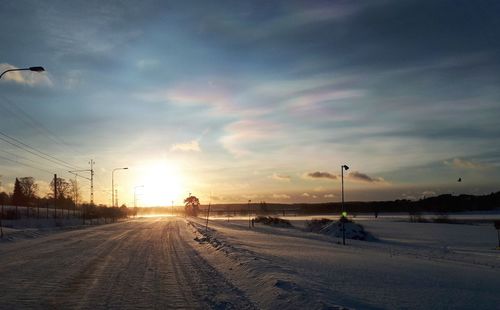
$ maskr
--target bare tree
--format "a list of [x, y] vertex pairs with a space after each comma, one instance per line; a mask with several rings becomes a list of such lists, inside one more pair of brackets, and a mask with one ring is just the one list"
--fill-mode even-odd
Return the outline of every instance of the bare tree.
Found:
[[70, 191], [73, 201], [74, 199], [75, 206], [76, 206], [80, 198], [80, 188], [76, 180], [71, 179], [70, 182]]
[[[68, 197], [71, 193], [71, 184], [68, 182], [63, 178], [57, 178], [55, 181], [56, 182], [55, 186], [57, 190], [57, 199], [63, 199]], [[50, 184], [52, 189], [53, 188], [54, 188], [54, 180], [52, 180]]]
[[21, 177], [23, 178], [19, 178], [19, 183], [21, 190], [22, 194], [26, 200], [26, 201], [28, 205], [32, 203], [36, 198], [37, 190], [38, 192], [38, 184], [35, 183], [35, 179], [32, 177]]

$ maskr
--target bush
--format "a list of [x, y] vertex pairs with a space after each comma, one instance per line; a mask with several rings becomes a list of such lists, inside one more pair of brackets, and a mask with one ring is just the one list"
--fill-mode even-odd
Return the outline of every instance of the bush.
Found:
[[334, 221], [326, 218], [321, 218], [323, 219], [315, 219], [306, 221], [306, 229], [307, 231], [316, 232], [320, 231], [323, 227], [332, 222]]
[[254, 219], [254, 221], [257, 223], [261, 223], [267, 225], [285, 227], [290, 227], [292, 226], [290, 222], [290, 221], [277, 217], [265, 216], [259, 216]]
[[433, 221], [435, 223], [455, 224], [462, 224], [461, 222], [453, 219], [451, 219], [446, 215], [441, 215], [441, 216], [434, 218]]
[[422, 216], [420, 212], [417, 212], [413, 211], [409, 213], [409, 222], [414, 223], [425, 223], [430, 222]]

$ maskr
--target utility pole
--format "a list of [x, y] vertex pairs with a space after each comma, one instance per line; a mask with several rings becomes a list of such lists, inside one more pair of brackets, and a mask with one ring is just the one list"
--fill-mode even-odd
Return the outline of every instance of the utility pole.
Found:
[[54, 211], [57, 217], [57, 210], [56, 206], [57, 196], [57, 174], [54, 174]]
[[[95, 163], [92, 158], [89, 163], [90, 165], [90, 169], [67, 171], [70, 173], [75, 175], [75, 183], [76, 181], [76, 177], [79, 176], [90, 181], [91, 184], [90, 189], [91, 190], [90, 195], [90, 202], [92, 207], [94, 205], [94, 201], [93, 199], [94, 195], [93, 186], [93, 179], [94, 173], [93, 166]], [[77, 172], [90, 172], [90, 178], [80, 175], [77, 174]], [[84, 225], [85, 223], [85, 211], [83, 207], [82, 208], [81, 213], [82, 217], [82, 221]], [[76, 206], [76, 201], [75, 199], [75, 208]]]
[[91, 182], [91, 186], [90, 201], [91, 205], [94, 205], [94, 196], [93, 181], [94, 173], [93, 166], [95, 163], [92, 158], [89, 163], [90, 163], [90, 170], [91, 176], [90, 180]]
[[340, 221], [341, 219], [342, 225], [342, 231], [343, 245], [345, 245], [345, 237], [346, 239], [345, 232], [345, 223], [347, 220], [347, 213], [345, 212], [344, 201], [344, 179], [343, 175], [344, 170], [346, 171], [350, 168], [346, 165], [342, 165], [341, 168], [341, 191], [342, 203], [341, 208], [342, 211]]
[[[0, 213], [0, 238], [3, 238], [3, 229], [2, 222], [4, 207], [4, 199], [3, 195], [1, 196], [0, 197], [1, 210]], [[0, 189], [2, 184], [1, 180], [2, 176], [3, 175], [0, 175]]]
[[251, 227], [251, 219], [250, 204], [251, 200], [248, 200], [247, 208], [248, 214], [248, 223], [250, 229]]

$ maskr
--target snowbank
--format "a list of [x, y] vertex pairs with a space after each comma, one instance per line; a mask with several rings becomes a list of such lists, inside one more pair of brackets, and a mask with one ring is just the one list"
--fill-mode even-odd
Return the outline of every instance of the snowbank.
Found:
[[[374, 240], [374, 237], [364, 230], [363, 226], [360, 225], [353, 222], [348, 222], [344, 224], [345, 233], [345, 237], [348, 239], [361, 240], [365, 240], [369, 241]], [[337, 222], [333, 222], [323, 227], [319, 232], [320, 233], [339, 238], [343, 236], [342, 227], [342, 223], [338, 221]]]
[[[306, 231], [318, 233], [330, 236], [337, 238], [343, 238], [343, 227], [341, 221], [334, 221], [324, 218], [323, 219], [308, 221], [306, 225]], [[371, 241], [376, 240], [371, 234], [364, 230], [364, 227], [361, 225], [348, 220], [344, 223], [345, 235], [346, 239], [360, 240]]]
[[[194, 240], [201, 245], [205, 245], [205, 258], [242, 290], [246, 292], [251, 299], [257, 302], [258, 306], [263, 309], [321, 309], [346, 310], [350, 308], [338, 305], [336, 301], [329, 298], [319, 297], [318, 288], [312, 287], [311, 283], [304, 283], [303, 278], [297, 277], [296, 272], [292, 269], [285, 267], [281, 264], [273, 261], [261, 253], [249, 249], [236, 242], [237, 239], [228, 238], [227, 232], [211, 228], [206, 229], [204, 223], [198, 219], [192, 218], [187, 222], [195, 235]], [[246, 233], [262, 235], [263, 234], [246, 228], [237, 237], [247, 241]], [[223, 255], [213, 255], [218, 253]], [[276, 230], [282, 229], [277, 227]]]

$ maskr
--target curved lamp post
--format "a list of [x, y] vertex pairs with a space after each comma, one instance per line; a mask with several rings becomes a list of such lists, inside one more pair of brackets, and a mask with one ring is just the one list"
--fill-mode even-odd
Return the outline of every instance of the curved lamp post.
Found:
[[124, 167], [122, 168], [116, 168], [112, 170], [112, 205], [114, 208], [115, 204], [115, 199], [114, 182], [114, 172], [117, 170], [127, 170], [128, 168], [129, 167]]
[[2, 78], [5, 73], [15, 71], [25, 71], [42, 72], [46, 70], [43, 67], [39, 66], [33, 66], [35, 67], [21, 68], [10, 69], [3, 71], [0, 75], [0, 79]]
[[343, 245], [345, 245], [345, 221], [346, 219], [344, 218], [345, 214], [344, 199], [344, 181], [343, 174], [344, 170], [346, 171], [350, 168], [346, 165], [342, 165], [341, 168], [341, 188], [342, 206], [341, 204], [342, 212], [341, 218], [342, 224], [342, 231], [343, 241]]

